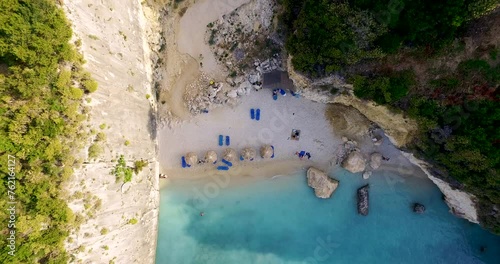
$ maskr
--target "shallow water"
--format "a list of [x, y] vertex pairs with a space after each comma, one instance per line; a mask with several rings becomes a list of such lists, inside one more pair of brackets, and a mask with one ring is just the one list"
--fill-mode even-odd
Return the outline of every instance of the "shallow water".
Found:
[[[356, 209], [356, 189], [367, 183], [358, 175], [353, 175], [343, 170], [332, 172], [341, 184], [331, 199], [322, 200], [315, 197], [312, 190], [307, 186], [304, 171], [292, 176], [275, 177], [271, 179], [260, 179], [243, 185], [227, 179], [212, 177], [201, 181], [173, 180], [161, 193], [161, 202], [156, 263], [163, 263], [336, 263], [497, 263], [500, 258], [500, 238], [483, 230], [478, 226], [457, 218], [450, 214], [440, 192], [429, 180], [414, 177], [403, 178], [393, 174], [384, 173], [374, 174], [370, 179], [370, 211], [367, 217], [358, 216]], [[426, 212], [421, 215], [414, 214], [410, 208], [413, 202], [420, 202], [426, 206]], [[485, 252], [480, 252], [480, 246], [486, 247]]]

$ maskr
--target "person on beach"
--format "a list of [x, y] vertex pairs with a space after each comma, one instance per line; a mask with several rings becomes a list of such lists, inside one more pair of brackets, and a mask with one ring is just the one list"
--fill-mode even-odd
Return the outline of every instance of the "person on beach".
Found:
[[311, 154], [309, 152], [305, 152], [307, 153], [305, 154], [309, 160], [310, 158], [311, 160]]
[[204, 212], [200, 212], [200, 216], [204, 216]]
[[390, 158], [383, 156], [382, 155], [382, 160], [387, 161], [391, 160], [390, 159]]

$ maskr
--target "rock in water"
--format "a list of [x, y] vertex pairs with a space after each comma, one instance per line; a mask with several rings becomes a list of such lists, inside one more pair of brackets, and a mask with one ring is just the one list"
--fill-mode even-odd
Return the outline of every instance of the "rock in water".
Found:
[[307, 176], [308, 186], [313, 188], [317, 197], [327, 199], [325, 198], [330, 198], [333, 193], [339, 185], [338, 181], [329, 177], [326, 173], [320, 170], [313, 167], [310, 167], [307, 172]]
[[376, 152], [372, 154], [370, 158], [370, 162], [369, 164], [371, 168], [376, 169], [380, 167], [382, 159], [382, 155], [379, 153]]
[[368, 194], [369, 189], [369, 185], [368, 184], [362, 187], [357, 190], [357, 200], [358, 198], [357, 205], [358, 213], [364, 216], [368, 215], [369, 207], [369, 192]]
[[364, 180], [365, 179], [366, 181], [366, 179], [370, 179], [368, 178], [372, 175], [372, 171], [365, 171], [362, 176]]
[[347, 157], [347, 158], [343, 160], [342, 164], [343, 168], [344, 168], [352, 173], [356, 173], [361, 172], [365, 170], [366, 164], [365, 160], [362, 154], [358, 151], [352, 151]]
[[417, 213], [421, 214], [425, 212], [425, 206], [421, 204], [417, 203], [415, 203], [413, 209], [414, 212]]

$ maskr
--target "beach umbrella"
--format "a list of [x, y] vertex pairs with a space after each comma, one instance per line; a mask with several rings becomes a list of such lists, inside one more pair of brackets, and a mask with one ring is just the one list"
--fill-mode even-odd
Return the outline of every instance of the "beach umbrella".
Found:
[[190, 152], [186, 154], [185, 159], [187, 164], [193, 166], [191, 165], [196, 165], [198, 161], [198, 157], [197, 157], [196, 153], [192, 152]]
[[227, 160], [228, 161], [233, 162], [237, 160], [237, 153], [234, 149], [230, 148], [228, 148], [224, 150], [223, 155], [223, 159]]
[[272, 149], [271, 145], [263, 145], [260, 149], [260, 154], [262, 158], [271, 158], [273, 156], [274, 152], [273, 147]]
[[255, 158], [256, 154], [256, 153], [255, 149], [248, 147], [246, 148], [244, 148], [241, 153], [241, 157], [245, 160], [253, 160]]
[[211, 150], [209, 152], [208, 150], [206, 154], [205, 155], [205, 162], [208, 163], [213, 163], [217, 161], [217, 153], [215, 151]]

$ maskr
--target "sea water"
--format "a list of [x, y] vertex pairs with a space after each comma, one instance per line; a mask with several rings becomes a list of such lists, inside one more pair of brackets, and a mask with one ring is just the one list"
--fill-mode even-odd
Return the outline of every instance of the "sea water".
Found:
[[[372, 175], [368, 181], [340, 169], [331, 173], [341, 182], [331, 199], [318, 199], [307, 185], [305, 171], [298, 172], [294, 175], [260, 179], [242, 184], [232, 184], [235, 180], [211, 177], [198, 181], [175, 179], [161, 191], [161, 198], [156, 263], [167, 264], [200, 263], [234, 264], [257, 263], [495, 263], [500, 263], [500, 237], [489, 233], [478, 226], [450, 214], [440, 192], [429, 180], [415, 177], [405, 178], [386, 172]], [[370, 183], [370, 207], [368, 216], [358, 216], [356, 206], [356, 189]], [[426, 208], [425, 214], [417, 214], [412, 211], [413, 202], [423, 203]]]

